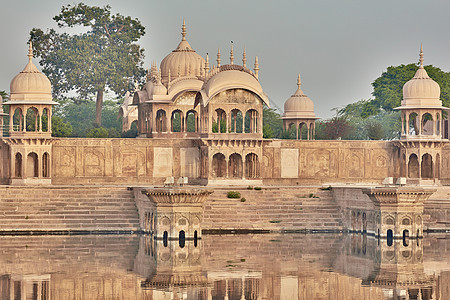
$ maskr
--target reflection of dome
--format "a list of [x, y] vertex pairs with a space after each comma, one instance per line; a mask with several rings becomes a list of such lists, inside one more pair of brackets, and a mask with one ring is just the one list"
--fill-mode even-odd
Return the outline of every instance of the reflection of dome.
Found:
[[440, 106], [443, 104], [440, 100], [440, 88], [438, 84], [432, 79], [428, 75], [426, 71], [423, 66], [423, 52], [421, 46], [420, 57], [420, 66], [415, 75], [412, 79], [405, 83], [403, 87], [403, 98], [402, 105], [409, 106]]
[[48, 78], [44, 74], [39, 71], [32, 61], [32, 46], [30, 41], [30, 46], [28, 55], [29, 59], [28, 63], [22, 71], [11, 80], [10, 87], [11, 96], [9, 102], [20, 101], [34, 102], [38, 103], [47, 102], [52, 102], [51, 88], [51, 84]]
[[183, 76], [200, 76], [200, 68], [204, 68], [205, 61], [202, 57], [193, 50], [185, 38], [186, 32], [185, 22], [183, 20], [182, 35], [182, 40], [179, 44], [178, 47], [163, 59], [160, 65], [162, 78], [163, 82], [167, 82], [169, 75], [169, 70], [172, 79], [178, 77], [178, 75]]
[[300, 73], [298, 76], [298, 84], [297, 82], [298, 87], [297, 91], [285, 102], [284, 107], [284, 112], [283, 117], [288, 118], [315, 118], [314, 108], [314, 104], [310, 98], [304, 94], [301, 88], [301, 84]]

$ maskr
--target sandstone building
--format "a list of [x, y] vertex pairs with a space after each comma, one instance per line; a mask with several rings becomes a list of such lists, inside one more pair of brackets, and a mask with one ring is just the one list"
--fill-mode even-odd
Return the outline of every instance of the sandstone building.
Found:
[[159, 67], [153, 63], [147, 77], [147, 83], [128, 97], [121, 111], [128, 129], [135, 120], [140, 134], [134, 139], [51, 138], [52, 99], [50, 81], [33, 65], [31, 49], [28, 66], [11, 81], [11, 98], [5, 105], [9, 105], [9, 136], [2, 138], [0, 145], [0, 184], [130, 184], [137, 185], [162, 184], [169, 178], [187, 177], [190, 184], [214, 185], [291, 185], [337, 183], [380, 183], [387, 177], [397, 178], [406, 177], [408, 183], [447, 184], [450, 180], [450, 148], [444, 127], [443, 112], [439, 85], [430, 78], [423, 67], [423, 52], [421, 51], [421, 64], [415, 76], [403, 87], [404, 99], [399, 109], [402, 113], [402, 137], [395, 141], [366, 141], [314, 140], [315, 122], [314, 104], [301, 90], [299, 77], [297, 92], [286, 101], [283, 119], [286, 128], [295, 126], [298, 140], [262, 139], [263, 107], [271, 105], [258, 79], [259, 67], [257, 56], [252, 70], [248, 68], [245, 49], [242, 58], [242, 65], [236, 65], [232, 46], [228, 64], [223, 64], [219, 49], [215, 65], [210, 66], [209, 57], [203, 58], [191, 47], [186, 38], [186, 27], [183, 23], [181, 43], [163, 59]]

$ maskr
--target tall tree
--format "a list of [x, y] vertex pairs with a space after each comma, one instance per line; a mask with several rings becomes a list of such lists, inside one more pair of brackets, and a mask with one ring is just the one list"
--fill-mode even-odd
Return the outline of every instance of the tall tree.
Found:
[[[386, 71], [372, 83], [373, 89], [374, 103], [386, 110], [390, 111], [394, 108], [400, 106], [403, 97], [402, 93], [403, 85], [413, 77], [418, 68], [417, 64], [407, 64], [409, 65], [392, 66], [388, 67]], [[450, 73], [445, 72], [438, 68], [428, 64], [425, 68], [429, 76], [439, 84], [441, 89], [441, 99], [446, 107], [450, 104]]]
[[130, 78], [136, 81], [142, 81], [145, 73], [143, 67], [143, 49], [136, 43], [145, 33], [145, 28], [141, 25], [140, 20], [118, 14], [111, 14], [111, 6], [100, 7], [87, 5], [80, 3], [73, 6], [69, 5], [62, 7], [61, 13], [53, 18], [57, 23], [58, 27], [65, 28], [79, 26], [84, 27], [84, 33], [77, 34], [59, 33], [53, 29], [48, 30], [45, 34], [41, 29], [33, 28], [30, 33], [30, 40], [34, 43], [35, 54], [40, 60], [43, 72], [47, 75], [52, 83], [54, 98], [60, 98], [70, 91], [75, 90], [82, 100], [96, 94], [96, 114], [95, 123], [100, 126], [104, 92], [109, 90], [120, 96], [126, 92]]

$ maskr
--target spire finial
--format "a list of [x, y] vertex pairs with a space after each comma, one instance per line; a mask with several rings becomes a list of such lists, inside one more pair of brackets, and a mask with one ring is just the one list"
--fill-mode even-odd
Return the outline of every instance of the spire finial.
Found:
[[221, 65], [221, 57], [220, 48], [218, 48], [217, 57], [217, 67], [221, 68], [220, 67]]
[[230, 57], [230, 64], [234, 64], [234, 56], [233, 45], [233, 41], [231, 41]]
[[259, 79], [258, 77], [259, 69], [258, 56], [255, 56], [255, 59], [254, 70], [256, 78]]
[[243, 57], [242, 61], [243, 63], [243, 67], [246, 67], [246, 63], [247, 59], [246, 56], [246, 51], [245, 46], [243, 52]]
[[301, 80], [300, 73], [298, 74], [298, 78], [297, 83], [299, 89], [301, 86]]
[[32, 42], [30, 40], [29, 44], [29, 48], [28, 53], [27, 57], [28, 56], [30, 62], [32, 62], [33, 54]]
[[185, 36], [186, 38], [186, 30], [185, 19], [183, 18], [182, 33], [182, 40], [184, 41], [186, 40]]
[[420, 55], [420, 60], [419, 58], [420, 64], [420, 68], [423, 68], [423, 62], [424, 60], [423, 55], [424, 57], [423, 52], [423, 47], [421, 42]]
[[209, 71], [209, 56], [207, 52], [206, 54], [206, 58], [204, 67], [205, 71], [205, 79], [208, 75]]

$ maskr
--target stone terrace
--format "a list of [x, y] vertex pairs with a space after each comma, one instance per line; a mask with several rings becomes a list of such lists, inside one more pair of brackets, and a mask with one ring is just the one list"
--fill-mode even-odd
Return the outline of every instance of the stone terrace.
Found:
[[0, 231], [14, 231], [18, 230], [39, 231], [48, 230], [59, 231], [139, 231], [139, 225], [138, 214], [132, 192], [125, 187], [75, 187], [71, 186], [57, 187], [15, 187], [1, 186], [0, 191], [1, 198]]
[[[214, 193], [210, 195], [204, 206], [203, 229], [232, 230], [265, 230], [276, 231], [307, 230], [337, 231], [343, 229], [339, 207], [332, 197], [331, 191], [312, 187], [297, 188], [263, 188], [259, 190], [241, 189], [224, 189], [216, 188]], [[242, 197], [238, 199], [227, 198], [227, 191], [239, 191]], [[245, 203], [240, 200], [245, 197]]]

